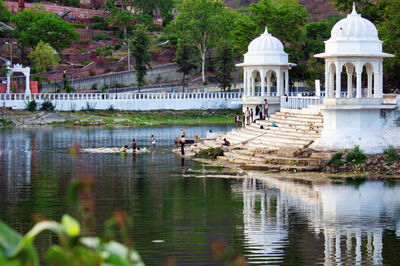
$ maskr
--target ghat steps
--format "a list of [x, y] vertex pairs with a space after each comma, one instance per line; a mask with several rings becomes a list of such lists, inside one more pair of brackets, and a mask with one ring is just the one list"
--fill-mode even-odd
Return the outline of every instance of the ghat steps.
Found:
[[314, 171], [319, 169], [326, 158], [312, 155], [310, 158], [298, 158], [284, 154], [283, 150], [288, 150], [287, 154], [293, 155], [293, 151], [307, 148], [313, 141], [321, 136], [321, 132], [323, 128], [323, 117], [317, 108], [307, 108], [299, 110], [285, 109], [272, 115], [267, 120], [258, 120], [243, 128], [233, 130], [215, 140], [206, 140], [202, 143], [198, 143], [188, 148], [195, 153], [210, 147], [221, 147], [224, 137], [232, 144], [223, 155], [216, 159], [239, 164], [248, 169], [265, 170]]

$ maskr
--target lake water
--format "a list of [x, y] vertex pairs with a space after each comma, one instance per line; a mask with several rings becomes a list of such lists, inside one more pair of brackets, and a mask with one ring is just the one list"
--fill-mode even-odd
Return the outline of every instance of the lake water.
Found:
[[[184, 161], [171, 153], [173, 138], [180, 134], [180, 127], [163, 128], [117, 129], [68, 129], [64, 128], [42, 129], [13, 129], [0, 131], [0, 218], [20, 232], [26, 232], [33, 226], [35, 217], [42, 216], [59, 221], [64, 212], [77, 216], [76, 208], [66, 201], [66, 192], [71, 180], [78, 177], [90, 178], [94, 183], [93, 194], [89, 197], [93, 203], [93, 233], [102, 234], [104, 222], [117, 210], [124, 211], [133, 221], [128, 235], [148, 266], [173, 263], [179, 265], [220, 265], [237, 256], [252, 264], [336, 264], [355, 265], [397, 264], [400, 258], [400, 184], [396, 181], [385, 182], [365, 181], [356, 179], [327, 182], [314, 182], [294, 180], [281, 175], [252, 172], [248, 175], [221, 167], [206, 165], [191, 161]], [[80, 154], [75, 157], [70, 154], [69, 148], [78, 143], [82, 148], [119, 147], [130, 142], [133, 137], [140, 147], [147, 147], [150, 152], [124, 156], [118, 154]], [[188, 138], [198, 134], [203, 136], [210, 127], [215, 131], [228, 130], [232, 127], [207, 126], [185, 128]], [[42, 253], [57, 239], [49, 234], [43, 234], [37, 241], [38, 250]], [[157, 144], [155, 151], [150, 146], [150, 134], [155, 134]], [[220, 251], [225, 249], [226, 261], [215, 259]]]

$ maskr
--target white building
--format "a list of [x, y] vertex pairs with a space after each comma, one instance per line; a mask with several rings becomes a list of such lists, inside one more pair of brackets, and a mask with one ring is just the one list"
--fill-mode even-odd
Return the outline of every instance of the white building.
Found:
[[[325, 86], [326, 90], [324, 102], [322, 109], [324, 117], [324, 127], [321, 138], [317, 140], [311, 147], [322, 150], [332, 150], [353, 149], [357, 144], [365, 153], [379, 153], [390, 147], [400, 147], [400, 128], [395, 126], [394, 119], [396, 113], [392, 111], [397, 105], [383, 105], [383, 70], [382, 63], [384, 58], [393, 57], [393, 55], [382, 52], [382, 43], [379, 39], [376, 27], [369, 21], [358, 15], [353, 4], [353, 11], [346, 18], [339, 21], [333, 28], [331, 32], [331, 38], [325, 42], [325, 52], [314, 56], [325, 59]], [[343, 72], [347, 73], [347, 98], [341, 98], [341, 85]], [[363, 70], [367, 75], [367, 79], [362, 81]], [[367, 84], [365, 88], [361, 87], [363, 82]]]
[[[284, 52], [283, 44], [276, 38], [271, 35], [266, 28], [265, 32], [251, 42], [248, 47], [248, 52], [244, 56], [244, 62], [236, 65], [236, 66], [244, 68], [244, 93], [241, 103], [245, 111], [247, 107], [255, 109], [256, 105], [263, 104], [265, 99], [267, 99], [269, 104], [269, 112], [273, 113], [280, 108], [280, 96], [287, 95], [289, 94], [289, 67], [296, 65], [288, 62], [288, 54]], [[272, 86], [276, 88], [276, 92], [271, 91]]]

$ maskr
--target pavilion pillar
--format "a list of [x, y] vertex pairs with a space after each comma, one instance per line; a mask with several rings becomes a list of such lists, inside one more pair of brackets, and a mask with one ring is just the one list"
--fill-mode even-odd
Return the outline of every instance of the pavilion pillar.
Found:
[[251, 96], [255, 96], [255, 79], [251, 74]]
[[334, 77], [335, 73], [332, 71], [330, 71], [329, 80], [329, 98], [333, 98], [334, 96]]
[[276, 75], [277, 79], [277, 96], [281, 96], [281, 88], [280, 90], [281, 86], [281, 74], [279, 70], [275, 72], [278, 74]]
[[373, 96], [372, 93], [372, 71], [369, 66], [369, 68], [367, 68], [367, 73], [368, 79], [367, 83], [368, 88], [367, 93], [367, 97], [370, 98]]
[[247, 71], [248, 70], [244, 69], [243, 78], [243, 95], [246, 96], [247, 94]]
[[265, 71], [263, 70], [262, 69], [260, 73], [261, 81], [261, 86], [260, 88], [261, 92], [261, 96], [264, 97], [265, 95]]
[[8, 95], [11, 91], [11, 87], [10, 89], [11, 85], [10, 87], [11, 80], [10, 76], [11, 76], [10, 70], [8, 68], [7, 79], [7, 87], [6, 92]]
[[30, 77], [29, 73], [25, 73], [26, 78], [26, 82], [25, 95], [29, 95], [31, 94], [30, 85]]
[[267, 72], [267, 96], [270, 97], [271, 95], [271, 77], [272, 73], [271, 72]]
[[288, 69], [286, 69], [285, 74], [285, 93], [288, 97], [289, 95], [289, 74]]
[[339, 63], [337, 63], [336, 68], [336, 98], [341, 98], [341, 71]]
[[362, 76], [362, 72], [358, 70], [357, 69], [356, 76], [357, 83], [356, 86], [356, 98], [362, 98], [361, 82]]
[[329, 74], [327, 70], [325, 70], [325, 86], [324, 84], [325, 88], [325, 98], [329, 98]]
[[247, 96], [251, 96], [251, 81], [250, 70], [248, 70], [247, 73]]
[[381, 73], [377, 71], [378, 72], [374, 72], [374, 98], [382, 98], [381, 75]]

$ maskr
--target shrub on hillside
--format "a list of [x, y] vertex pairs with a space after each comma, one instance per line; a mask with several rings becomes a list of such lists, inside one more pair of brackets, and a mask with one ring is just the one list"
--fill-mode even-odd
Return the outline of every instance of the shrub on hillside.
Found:
[[56, 108], [55, 107], [51, 101], [47, 100], [43, 102], [41, 107], [40, 110], [48, 111], [52, 111]]
[[331, 165], [340, 166], [344, 164], [345, 163], [341, 160], [343, 156], [343, 153], [341, 152], [339, 152], [335, 154], [329, 162], [328, 164]]
[[32, 112], [36, 110], [37, 106], [37, 102], [34, 100], [30, 101], [29, 101], [26, 105], [25, 109], [30, 112]]
[[363, 162], [364, 162], [367, 157], [364, 153], [361, 152], [358, 145], [357, 145], [354, 150], [353, 152], [348, 153], [346, 158], [347, 162], [355, 164], [359, 164]]

